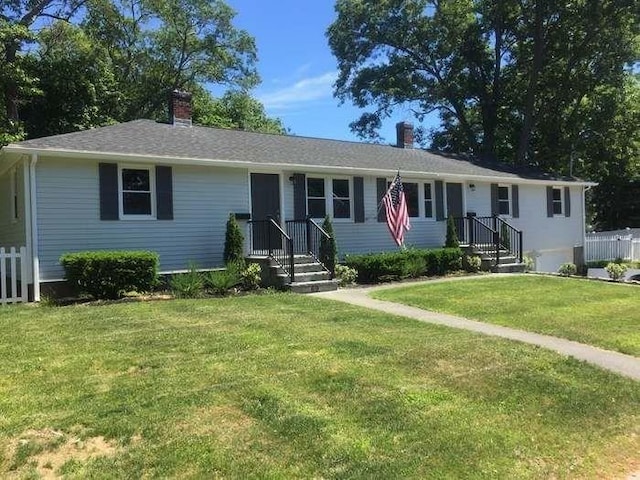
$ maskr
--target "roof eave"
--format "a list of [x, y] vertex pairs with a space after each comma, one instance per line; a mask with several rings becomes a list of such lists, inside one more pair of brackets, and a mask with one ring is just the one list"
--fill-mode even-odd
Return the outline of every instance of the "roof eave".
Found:
[[[23, 147], [15, 144], [10, 144], [2, 148], [2, 152], [9, 154], [34, 154], [52, 157], [135, 162], [136, 163], [156, 163], [160, 162], [181, 165], [206, 166], [213, 166], [233, 168], [286, 170], [300, 170], [323, 173], [336, 172], [348, 174], [393, 176], [397, 172], [397, 168], [384, 169], [337, 166], [328, 166], [271, 162], [273, 163], [256, 163], [251, 161], [195, 158], [191, 157], [160, 156], [154, 155], [132, 154], [113, 152], [102, 152], [64, 149]], [[515, 176], [444, 173], [440, 172], [403, 170], [402, 173], [405, 178], [415, 177], [424, 178], [461, 179], [476, 181], [499, 181], [512, 182], [516, 181], [520, 184], [547, 184], [551, 182], [558, 185], [575, 186], [597, 186], [595, 182], [546, 179], [537, 179]]]

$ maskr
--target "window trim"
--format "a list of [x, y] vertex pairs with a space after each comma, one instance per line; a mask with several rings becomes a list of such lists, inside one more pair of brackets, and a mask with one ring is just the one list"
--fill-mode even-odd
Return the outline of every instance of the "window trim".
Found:
[[[564, 217], [565, 215], [564, 189], [561, 187], [557, 187], [553, 186], [552, 189], [552, 195], [551, 199], [552, 201], [552, 205], [553, 217]], [[560, 212], [556, 213], [554, 207], [558, 202], [560, 206]], [[559, 200], [554, 199], [555, 191], [559, 191]]]
[[[156, 188], [155, 167], [151, 165], [129, 164], [118, 164], [118, 191], [119, 213], [119, 220], [156, 220], [157, 218], [156, 198], [157, 192]], [[150, 188], [149, 192], [150, 198], [151, 210], [151, 214], [125, 214], [124, 211], [123, 178], [122, 180], [123, 170], [145, 170], [149, 172], [149, 178]]]
[[[306, 175], [306, 200], [305, 204], [307, 215], [309, 215], [309, 199], [319, 199], [322, 197], [310, 197], [309, 192], [308, 183], [309, 179], [322, 179], [324, 182], [325, 215], [328, 213], [332, 221], [342, 223], [355, 222], [354, 209], [354, 192], [353, 177], [336, 175], [338, 176], [314, 175]], [[333, 180], [348, 180], [349, 196], [349, 218], [336, 218], [334, 215], [334, 210], [333, 203], [334, 199], [333, 192]], [[325, 218], [310, 217], [315, 220], [322, 220]]]
[[18, 176], [18, 171], [16, 166], [11, 171], [9, 176], [10, 186], [10, 209], [11, 211], [10, 215], [11, 223], [16, 223], [20, 220], [19, 199]]
[[[513, 212], [513, 193], [511, 184], [498, 184], [498, 188], [496, 193], [497, 197], [498, 216], [504, 218], [512, 218]], [[509, 209], [509, 213], [505, 214], [500, 213], [500, 203], [507, 203]], [[507, 188], [508, 195], [506, 200], [500, 200], [500, 188]]]
[[[436, 221], [436, 200], [435, 185], [435, 181], [422, 181], [421, 184], [422, 185], [421, 192], [418, 194], [422, 196], [420, 204], [424, 210], [421, 213], [420, 219], [426, 221]], [[430, 185], [431, 199], [430, 197], [431, 207], [431, 216], [426, 216], [426, 204], [425, 185]]]

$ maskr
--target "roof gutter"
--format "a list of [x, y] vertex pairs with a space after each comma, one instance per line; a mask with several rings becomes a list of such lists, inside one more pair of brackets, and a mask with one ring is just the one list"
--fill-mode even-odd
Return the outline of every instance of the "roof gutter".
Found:
[[[134, 154], [56, 149], [37, 149], [21, 147], [16, 145], [7, 145], [2, 150], [8, 153], [27, 154], [72, 159], [85, 159], [119, 161], [142, 163], [169, 163], [177, 165], [202, 166], [213, 166], [233, 168], [247, 168], [272, 169], [276, 171], [289, 170], [302, 170], [312, 172], [340, 172], [346, 174], [392, 176], [399, 170], [395, 168], [384, 169], [335, 166], [324, 166], [273, 162], [258, 164], [254, 162], [239, 160], [205, 159], [188, 157], [176, 157]], [[520, 184], [533, 184], [538, 185], [552, 183], [567, 186], [594, 186], [598, 184], [593, 182], [541, 179], [532, 179], [515, 176], [464, 174], [402, 170], [403, 177], [454, 179], [480, 181], [500, 181], [511, 182], [516, 181]]]

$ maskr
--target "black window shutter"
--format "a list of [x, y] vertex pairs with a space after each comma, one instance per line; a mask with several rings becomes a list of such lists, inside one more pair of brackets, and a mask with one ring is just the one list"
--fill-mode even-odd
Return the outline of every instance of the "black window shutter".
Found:
[[435, 181], [435, 192], [436, 214], [436, 221], [442, 221], [445, 219], [444, 212], [444, 186], [442, 181]]
[[297, 174], [293, 174], [293, 186], [294, 208], [294, 219], [297, 220], [305, 219], [307, 214], [306, 207], [306, 178], [305, 174], [295, 173]]
[[491, 215], [497, 215], [499, 214], [498, 193], [498, 184], [491, 184]]
[[552, 217], [554, 216], [553, 207], [553, 187], [548, 186], [547, 188], [546, 186], [547, 200], [547, 217]]
[[565, 206], [564, 204], [565, 210], [565, 217], [570, 217], [571, 215], [571, 205], [570, 188], [568, 187], [564, 187], [564, 200]]
[[100, 220], [119, 220], [118, 176], [118, 168], [116, 163], [99, 163], [99, 182], [100, 204]]
[[377, 221], [382, 222], [386, 221], [386, 215], [385, 210], [381, 204], [383, 196], [384, 196], [387, 190], [387, 182], [386, 178], [377, 177], [376, 181], [377, 191], [377, 207], [378, 211], [377, 216]]
[[357, 177], [353, 177], [354, 201], [354, 219], [355, 223], [363, 223], [365, 220], [364, 197], [364, 178], [356, 176]]
[[172, 167], [168, 166], [156, 166], [156, 193], [157, 215], [157, 220], [173, 220], [173, 198], [172, 175]]
[[512, 185], [511, 193], [512, 195], [512, 217], [515, 218], [519, 218], [519, 186], [517, 185]]

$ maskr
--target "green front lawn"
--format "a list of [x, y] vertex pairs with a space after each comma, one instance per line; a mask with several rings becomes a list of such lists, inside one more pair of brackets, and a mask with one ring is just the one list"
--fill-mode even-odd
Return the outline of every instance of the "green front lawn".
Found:
[[640, 384], [544, 350], [512, 342], [400, 318], [310, 297], [281, 294], [265, 296], [49, 308], [31, 306], [0, 308], [0, 477], [33, 478], [39, 474], [64, 473], [70, 478], [480, 478], [623, 478], [638, 465], [640, 442]]
[[496, 277], [409, 286], [374, 292], [372, 296], [376, 298], [410, 305], [429, 310], [457, 315], [467, 318], [565, 338], [640, 357], [640, 287], [557, 277], [528, 275], [519, 276]]

